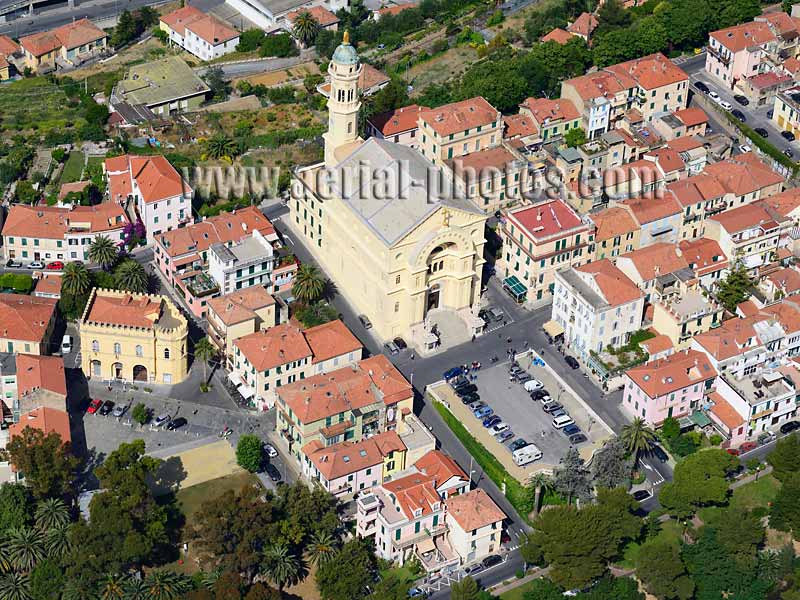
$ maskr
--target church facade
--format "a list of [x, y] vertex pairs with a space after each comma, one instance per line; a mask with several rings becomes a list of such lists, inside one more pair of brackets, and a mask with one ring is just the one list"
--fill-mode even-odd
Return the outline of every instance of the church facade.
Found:
[[331, 91], [328, 103], [329, 128], [325, 136], [325, 162], [296, 170], [293, 177], [290, 216], [293, 228], [299, 233], [343, 296], [372, 323], [377, 336], [385, 340], [401, 335], [424, 351], [436, 346], [430, 330], [437, 316], [450, 315], [450, 321], [462, 324], [465, 338], [481, 333], [483, 322], [477, 317], [483, 264], [485, 214], [467, 199], [462, 197], [445, 172], [412, 148], [373, 137], [365, 141], [358, 136], [357, 124], [360, 105], [358, 82], [361, 66], [355, 49], [345, 39], [330, 62]]

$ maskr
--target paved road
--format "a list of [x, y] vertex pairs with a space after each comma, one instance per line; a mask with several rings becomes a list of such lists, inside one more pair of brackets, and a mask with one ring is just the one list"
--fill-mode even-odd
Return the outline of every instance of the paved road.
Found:
[[[314, 48], [302, 50], [300, 55], [295, 57], [281, 58], [267, 58], [242, 62], [222, 64], [216, 65], [221, 68], [226, 77], [233, 78], [286, 69], [316, 58], [316, 52]], [[201, 75], [207, 71], [209, 67], [202, 67], [195, 70]]]

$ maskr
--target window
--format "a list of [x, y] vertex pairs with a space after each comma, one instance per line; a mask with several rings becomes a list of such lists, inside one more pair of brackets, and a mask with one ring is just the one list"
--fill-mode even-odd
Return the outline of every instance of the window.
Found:
[[401, 536], [401, 530], [399, 529], [398, 528], [395, 532], [395, 540], [399, 541]]
[[143, 350], [141, 345], [136, 345], [135, 350], [136, 356], [140, 357], [143, 356]]
[[97, 352], [99, 352], [99, 341], [95, 340], [93, 340], [91, 344], [92, 346], [92, 351]]
[[121, 352], [121, 346], [120, 344], [115, 342], [113, 347], [114, 349], [114, 353], [116, 354], [120, 354]]
[[414, 529], [415, 533], [419, 533], [421, 529], [421, 524], [419, 521], [415, 523], [415, 525]]
[[164, 358], [166, 359], [170, 359], [170, 350], [169, 348], [165, 348], [164, 351]]

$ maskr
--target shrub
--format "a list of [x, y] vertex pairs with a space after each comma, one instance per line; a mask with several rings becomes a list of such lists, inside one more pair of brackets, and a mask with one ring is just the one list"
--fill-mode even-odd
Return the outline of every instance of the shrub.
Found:
[[149, 411], [143, 403], [138, 403], [133, 409], [131, 413], [132, 418], [140, 425], [145, 425], [149, 421], [150, 415]]
[[721, 435], [719, 434], [714, 434], [710, 436], [710, 442], [712, 446], [718, 446], [722, 443], [723, 439]]
[[237, 464], [249, 472], [256, 472], [260, 469], [262, 460], [262, 441], [257, 436], [250, 434], [245, 434], [240, 439], [237, 445], [236, 454]]

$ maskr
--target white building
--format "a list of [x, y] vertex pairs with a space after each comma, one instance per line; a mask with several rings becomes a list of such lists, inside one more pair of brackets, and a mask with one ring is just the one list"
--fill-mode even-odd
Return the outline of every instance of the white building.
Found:
[[209, 275], [214, 279], [223, 295], [242, 289], [257, 285], [270, 286], [274, 262], [274, 250], [269, 242], [259, 230], [253, 230], [252, 235], [231, 246], [218, 243], [211, 246], [209, 254]]
[[556, 272], [552, 317], [564, 330], [565, 341], [570, 349], [584, 360], [588, 359], [590, 351], [599, 353], [608, 346], [619, 347], [626, 344], [631, 334], [641, 328], [644, 306], [644, 293], [606, 258], [577, 267]]
[[226, 0], [227, 3], [247, 19], [259, 27], [269, 32], [282, 28], [291, 31], [291, 26], [287, 21], [287, 15], [302, 8], [308, 9], [317, 6], [321, 6], [334, 13], [341, 9], [350, 10], [350, 0], [329, 0], [325, 1], [313, 0]]
[[182, 47], [205, 62], [234, 51], [239, 42], [239, 33], [215, 17], [207, 15], [193, 6], [187, 5], [161, 17], [160, 22], [160, 29], [166, 32], [170, 43]]

